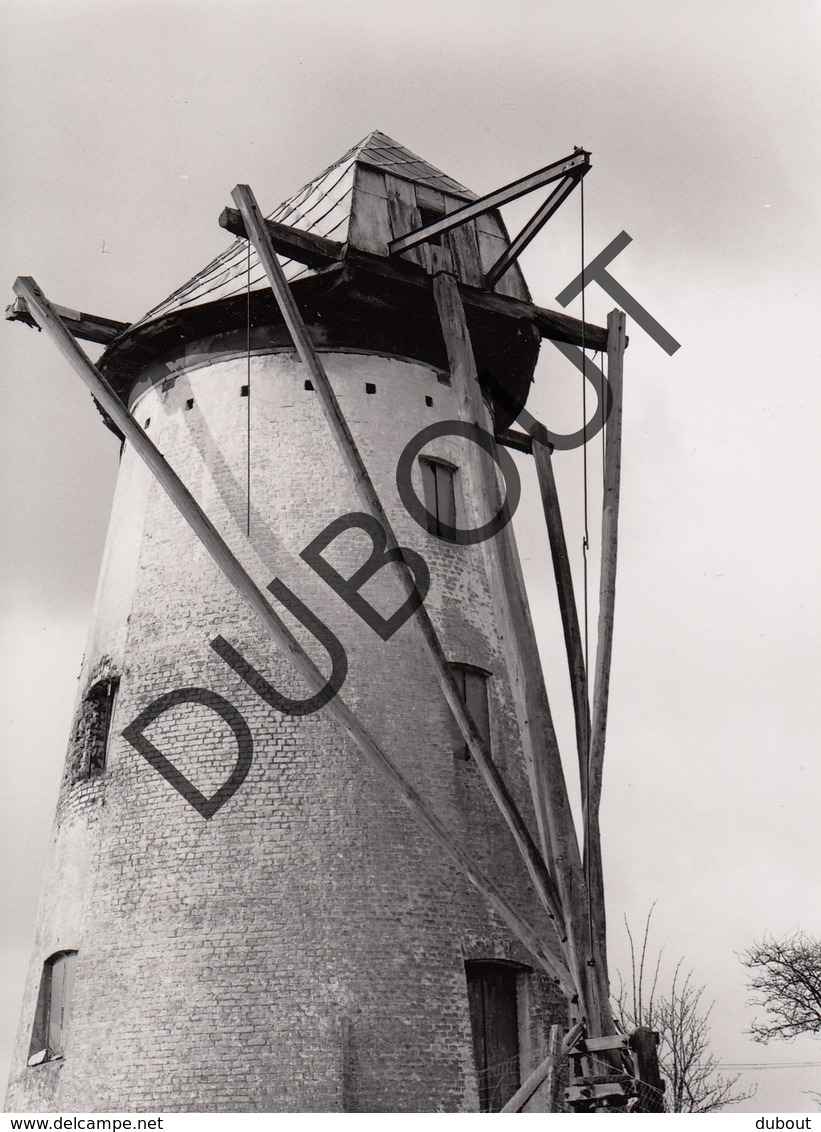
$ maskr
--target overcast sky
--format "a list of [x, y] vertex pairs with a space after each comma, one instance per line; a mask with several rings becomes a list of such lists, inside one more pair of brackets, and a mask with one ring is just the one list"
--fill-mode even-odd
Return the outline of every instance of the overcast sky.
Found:
[[[227, 244], [216, 221], [236, 182], [249, 182], [267, 212], [376, 127], [481, 193], [584, 145], [594, 156], [585, 185], [588, 259], [624, 229], [633, 239], [611, 271], [683, 346], [671, 359], [633, 323], [626, 362], [622, 523], [611, 716], [603, 810], [612, 966], [626, 972], [624, 914], [636, 929], [655, 900], [655, 938], [672, 965], [682, 955], [708, 989], [715, 1053], [728, 1063], [816, 1062], [815, 1068], [748, 1070], [741, 1083], [759, 1082], [749, 1111], [810, 1111], [809, 1089], [821, 1090], [821, 1040], [754, 1045], [744, 1033], [754, 1018], [737, 954], [763, 933], [803, 928], [821, 937], [819, 704], [818, 333], [819, 9], [807, 0], [572, 0], [314, 0], [7, 2], [2, 6], [3, 255], [6, 303], [16, 274], [32, 274], [54, 302], [131, 322], [189, 277]], [[117, 464], [117, 446], [80, 383], [43, 335], [7, 322], [0, 325], [3, 489], [3, 727], [6, 789], [2, 797], [3, 1052], [16, 1026], [37, 901]], [[552, 576], [531, 482], [516, 520], [553, 701], [565, 736], [572, 737]], [[580, 269], [578, 193], [522, 260], [535, 300], [547, 307]], [[574, 370], [546, 343], [531, 408], [554, 427], [573, 426]], [[577, 572], [581, 558], [580, 458], [556, 454]], [[603, 323], [614, 302], [593, 285], [587, 296], [587, 319]]]

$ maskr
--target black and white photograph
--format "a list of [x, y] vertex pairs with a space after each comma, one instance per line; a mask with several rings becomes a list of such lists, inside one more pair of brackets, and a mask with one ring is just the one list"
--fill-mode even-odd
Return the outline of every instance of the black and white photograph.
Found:
[[292, 1120], [374, 1115], [725, 1116], [740, 1130], [808, 1130], [821, 1120], [821, 378], [815, 334], [821, 335], [821, 6], [812, 0], [31, 0], [0, 3], [3, 318], [0, 328], [3, 786], [0, 796], [0, 1061], [6, 1129], [188, 1132], [198, 1118], [213, 1132], [275, 1113]]

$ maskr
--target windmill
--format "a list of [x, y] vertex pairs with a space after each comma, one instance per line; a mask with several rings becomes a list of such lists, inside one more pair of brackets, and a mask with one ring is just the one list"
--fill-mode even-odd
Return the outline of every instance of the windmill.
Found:
[[[583, 149], [482, 198], [376, 131], [265, 219], [249, 187], [239, 185], [219, 222], [237, 237], [225, 253], [130, 326], [53, 305], [32, 279], [18, 278], [9, 316], [42, 327], [91, 390], [107, 424], [123, 441], [123, 458], [69, 752], [9, 1096], [13, 1108], [158, 1109], [410, 1111], [541, 1108], [555, 1090], [557, 1027], [568, 1004], [571, 1024], [562, 1048], [575, 1067], [566, 1100], [576, 1107], [625, 1106], [636, 1093], [653, 1039], [639, 1034], [634, 1058], [609, 1009], [599, 817], [615, 591], [624, 315], [614, 311], [605, 330], [532, 303], [517, 258], [587, 173], [591, 158]], [[547, 432], [523, 409], [542, 339], [608, 353], [607, 382], [597, 384], [602, 421], [607, 414], [599, 634], [594, 676], [588, 679]], [[532, 455], [550, 539], [572, 686], [583, 816], [582, 837], [575, 828], [510, 522], [519, 480], [508, 446]], [[511, 242], [498, 207], [546, 186], [548, 198]], [[82, 337], [107, 345], [96, 367], [77, 344]]]

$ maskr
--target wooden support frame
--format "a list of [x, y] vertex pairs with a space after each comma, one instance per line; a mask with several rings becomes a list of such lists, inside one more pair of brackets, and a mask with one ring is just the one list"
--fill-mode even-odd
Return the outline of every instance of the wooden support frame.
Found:
[[534, 435], [532, 439], [532, 449], [545, 518], [559, 602], [571, 688], [582, 799], [587, 798], [590, 724], [590, 714], [585, 659], [568, 552], [549, 444]]
[[498, 281], [518, 259], [520, 255], [551, 218], [581, 180], [583, 173], [575, 172], [564, 178], [556, 189], [552, 192], [544, 203], [522, 229], [485, 275], [486, 287], [493, 288]]
[[[320, 358], [310, 339], [269, 237], [267, 227], [249, 185], [238, 185], [232, 194], [242, 216], [246, 229], [264, 268], [274, 295], [301, 359], [310, 376], [328, 424], [342, 457], [352, 476], [355, 488], [364, 506], [385, 532], [387, 550], [399, 552], [390, 565], [407, 595], [416, 592], [414, 574], [405, 561], [400, 546], [349, 428]], [[467, 747], [512, 835], [542, 904], [555, 925], [559, 941], [564, 937], [564, 911], [555, 883], [475, 723], [465, 705], [424, 602], [420, 600], [414, 616], [433, 664], [438, 683], [465, 740]]]
[[[104, 345], [108, 345], [128, 329], [129, 324], [52, 304], [52, 308], [74, 337]], [[19, 296], [15, 302], [6, 308], [5, 316], [8, 321], [19, 321], [31, 327], [39, 329], [38, 321], [31, 313], [25, 299]]]
[[[277, 254], [319, 269], [343, 263], [349, 276], [360, 276], [378, 286], [369, 289], [379, 289], [385, 285], [404, 286], [429, 293], [429, 275], [418, 266], [401, 260], [391, 260], [270, 220], [263, 220], [273, 248]], [[562, 312], [550, 310], [529, 302], [460, 283], [460, 294], [467, 309], [534, 321], [542, 337], [578, 346], [603, 350], [607, 344], [607, 329], [577, 319]], [[220, 217], [220, 225], [239, 237], [247, 238], [245, 223], [239, 209], [225, 208]]]
[[510, 1100], [501, 1109], [502, 1114], [521, 1112], [537, 1091], [543, 1086], [547, 1097], [546, 1112], [558, 1112], [558, 1099], [562, 1053], [561, 1026], [553, 1024], [550, 1029], [548, 1053], [546, 1058], [534, 1069]]
[[[576, 988], [575, 1000], [593, 1024], [599, 1026], [599, 1003], [591, 1013], [588, 974], [582, 860], [572, 816], [556, 733], [552, 720], [520, 565], [509, 525], [482, 545], [510, 678], [543, 853], [560, 897], [567, 932], [563, 948]], [[459, 399], [459, 417], [492, 433], [490, 418], [478, 379], [468, 328], [457, 282], [447, 271], [436, 271], [438, 248], [432, 247], [434, 292], [450, 364], [451, 381]], [[501, 500], [495, 477], [471, 445], [465, 463], [474, 499], [483, 498], [491, 511], [498, 511]]]
[[[259, 618], [270, 637], [287, 656], [312, 690], [319, 691], [327, 683], [324, 675], [282, 621], [181, 480], [75, 340], [35, 281], [28, 277], [19, 277], [14, 284], [15, 293], [25, 300], [32, 315], [93, 394], [149, 469], [236, 592]], [[533, 957], [535, 962], [562, 987], [564, 994], [571, 994], [573, 985], [564, 963], [467, 853], [461, 850], [440, 820], [382, 750], [338, 693], [322, 709], [345, 730], [369, 763], [387, 780], [464, 876], [472, 884]]]
[[659, 1034], [648, 1027], [639, 1027], [630, 1034], [629, 1046], [633, 1054], [636, 1067], [638, 1102], [638, 1111], [648, 1113], [660, 1113], [665, 1111], [664, 1095], [667, 1087], [661, 1076], [658, 1059]]
[[497, 432], [495, 438], [497, 443], [509, 448], [523, 452], [527, 454], [532, 454], [533, 450], [533, 440], [530, 434], [519, 430], [507, 428]]
[[[466, 309], [477, 314], [489, 313], [534, 322], [541, 337], [590, 349], [606, 350], [607, 340], [607, 329], [580, 320], [561, 312], [553, 311], [529, 302], [459, 282], [459, 292]], [[368, 291], [377, 291], [386, 285], [405, 286], [430, 294], [430, 277], [420, 268], [403, 260], [394, 261], [354, 249], [349, 248], [345, 255], [345, 268], [355, 280], [359, 276]]]
[[623, 361], [626, 339], [626, 315], [616, 308], [608, 317], [608, 377], [613, 399], [612, 410], [606, 426], [599, 596], [598, 636], [594, 678], [587, 795], [584, 801], [585, 823], [584, 861], [591, 906], [591, 933], [597, 980], [602, 988], [608, 988], [603, 868], [599, 820], [609, 694], [614, 622], [620, 492], [623, 386]]
[[389, 243], [389, 254], [395, 255], [412, 249], [463, 224], [468, 221], [521, 197], [534, 190], [564, 177], [571, 172], [581, 177], [590, 169], [590, 154], [582, 149], [577, 152], [506, 185], [448, 214], [442, 219], [419, 228]]
[[[322, 268], [338, 262], [343, 258], [345, 245], [336, 241], [271, 220], [264, 220], [272, 245], [277, 253], [311, 267]], [[241, 212], [237, 209], [225, 208], [219, 218], [219, 225], [240, 238], [249, 238]]]
[[[615, 1030], [609, 999], [603, 882], [598, 818], [612, 635], [618, 508], [618, 473], [620, 456], [622, 363], [626, 339], [624, 315], [616, 310], [608, 319], [609, 365], [616, 417], [608, 429], [606, 444], [601, 606], [594, 715], [598, 738], [592, 739], [584, 658], [565, 540], [548, 446], [537, 436], [532, 437], [559, 592], [573, 693], [579, 765], [583, 796], [584, 858], [580, 857], [564, 781], [558, 745], [549, 715], [540, 719], [533, 692], [525, 680], [513, 683], [522, 698], [516, 704], [525, 750], [532, 772], [532, 788], [545, 856], [561, 896], [568, 936], [564, 949], [586, 1022], [585, 1030], [595, 1038], [612, 1036]], [[449, 357], [452, 380], [470, 420], [487, 429], [490, 417], [481, 396], [457, 281], [443, 269], [436, 273], [436, 251], [433, 247], [434, 289]], [[503, 641], [518, 639], [529, 658], [532, 629], [528, 618], [512, 622], [511, 611], [517, 600], [517, 570], [506, 548], [504, 531], [493, 540], [495, 555], [489, 555], [488, 568], [493, 578], [494, 560], [503, 563], [502, 582], [495, 587]], [[486, 475], [484, 496], [494, 508], [499, 488]], [[541, 672], [538, 650], [526, 667]], [[517, 672], [516, 657], [507, 657], [510, 672]], [[539, 720], [539, 741], [534, 743], [533, 724]]]
[[575, 1106], [591, 1103], [595, 1105], [599, 1102], [617, 1098], [622, 1099], [626, 1102], [628, 1094], [625, 1086], [625, 1082], [614, 1080], [609, 1082], [575, 1083], [567, 1087], [565, 1091], [565, 1098], [568, 1103]]

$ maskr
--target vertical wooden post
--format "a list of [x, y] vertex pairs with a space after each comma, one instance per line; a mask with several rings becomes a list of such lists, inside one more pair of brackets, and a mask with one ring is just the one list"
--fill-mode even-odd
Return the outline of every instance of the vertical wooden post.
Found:
[[546, 1101], [545, 1112], [555, 1112], [559, 1110], [559, 1092], [561, 1084], [561, 1063], [562, 1027], [555, 1024], [550, 1027], [547, 1056], [529, 1075], [525, 1081], [500, 1111], [504, 1113], [520, 1113], [540, 1088]]
[[665, 1111], [664, 1101], [665, 1083], [661, 1077], [658, 1059], [659, 1034], [646, 1027], [639, 1027], [630, 1035], [629, 1044], [635, 1058], [639, 1092], [639, 1112], [658, 1113]]
[[608, 380], [611, 387], [613, 402], [605, 439], [604, 494], [602, 516], [602, 538], [597, 649], [594, 680], [587, 798], [585, 806], [585, 869], [590, 892], [592, 955], [595, 976], [602, 996], [609, 993], [606, 947], [606, 927], [602, 857], [599, 819], [613, 640], [620, 489], [623, 388], [623, 358], [625, 346], [626, 315], [615, 309], [608, 317]]
[[560, 1098], [561, 1094], [563, 1073], [562, 1046], [562, 1026], [555, 1024], [550, 1027], [549, 1042], [549, 1055], [551, 1064], [545, 1087], [546, 1091], [547, 1111], [552, 1113], [559, 1112], [561, 1108]]
[[[598, 1030], [600, 1009], [589, 1009], [585, 898], [581, 856], [571, 813], [558, 744], [542, 675], [541, 664], [519, 564], [509, 525], [482, 545], [509, 676], [545, 858], [558, 887], [565, 918], [567, 962], [575, 981], [579, 1005]], [[494, 432], [477, 378], [475, 361], [457, 282], [447, 271], [438, 271], [433, 278], [434, 295], [441, 322], [460, 419], [479, 426], [493, 436]], [[474, 520], [477, 525], [486, 520], [486, 509], [497, 513], [502, 502], [495, 474], [482, 459], [475, 445], [468, 445], [464, 465], [471, 488], [469, 494], [474, 504]], [[431, 248], [435, 268], [438, 248]]]
[[[406, 593], [416, 591], [413, 574], [404, 561], [400, 547], [337, 399], [322, 362], [310, 338], [273, 248], [268, 230], [249, 185], [238, 185], [232, 195], [242, 215], [249, 238], [254, 244], [283, 317], [302, 361], [310, 374], [327, 422], [363, 504], [385, 531], [387, 548], [399, 551], [399, 556], [389, 563]], [[562, 905], [553, 879], [474, 721], [467, 710], [428, 612], [420, 600], [415, 616], [444, 696], [499, 810], [509, 827], [538, 895], [556, 928], [560, 940], [564, 934]]]

